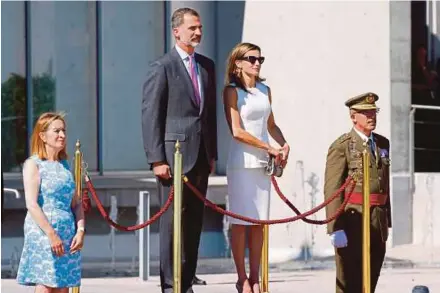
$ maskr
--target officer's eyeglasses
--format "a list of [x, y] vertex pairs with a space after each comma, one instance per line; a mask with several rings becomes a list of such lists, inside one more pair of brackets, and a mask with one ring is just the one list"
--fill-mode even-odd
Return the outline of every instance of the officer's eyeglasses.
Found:
[[263, 64], [265, 60], [265, 57], [261, 56], [260, 57], [254, 56], [245, 56], [241, 58], [240, 59], [240, 60], [244, 60], [250, 62], [252, 65], [256, 63], [257, 59], [259, 63], [259, 64]]

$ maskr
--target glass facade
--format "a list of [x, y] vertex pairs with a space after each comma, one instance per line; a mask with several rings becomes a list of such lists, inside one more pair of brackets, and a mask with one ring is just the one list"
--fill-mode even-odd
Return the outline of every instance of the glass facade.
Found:
[[64, 2], [52, 1], [48, 2], [32, 1], [30, 5], [29, 15], [30, 21], [30, 50], [33, 85], [32, 93], [33, 99], [33, 117], [35, 121], [41, 113], [48, 111], [62, 111], [66, 113], [66, 117], [68, 136], [68, 152], [73, 155], [76, 138], [80, 139], [82, 148], [90, 170], [97, 170], [97, 122], [96, 115], [97, 111], [96, 86], [96, 3], [85, 1]]
[[103, 169], [107, 171], [130, 170], [144, 170], [148, 167], [143, 147], [141, 125], [141, 107], [142, 87], [149, 66], [150, 58], [158, 53], [163, 55], [163, 21], [150, 25], [152, 17], [145, 14], [155, 11], [156, 2], [131, 2], [128, 6], [126, 2], [112, 1], [105, 1], [100, 4], [101, 61], [100, 63], [102, 99], [102, 157]]
[[[164, 43], [163, 2], [133, 2], [128, 5], [124, 2], [56, 1], [45, 2], [37, 1], [1, 2], [2, 26], [1, 30], [2, 84], [1, 121], [2, 133], [2, 172], [20, 173], [24, 161], [29, 155], [29, 140], [35, 120], [43, 113], [49, 111], [58, 111], [66, 113], [68, 140], [68, 152], [72, 158], [76, 140], [80, 139], [82, 150], [91, 172], [147, 170], [145, 154], [143, 150], [141, 131], [141, 108], [142, 84], [147, 72], [149, 62], [164, 53]], [[152, 14], [158, 19], [157, 24], [151, 22]]]
[[2, 168], [5, 172], [20, 172], [21, 166], [27, 155], [27, 128], [26, 111], [27, 107], [26, 82], [26, 70], [25, 7], [24, 2], [11, 2], [1, 2], [1, 106], [1, 132], [2, 150], [1, 154]]

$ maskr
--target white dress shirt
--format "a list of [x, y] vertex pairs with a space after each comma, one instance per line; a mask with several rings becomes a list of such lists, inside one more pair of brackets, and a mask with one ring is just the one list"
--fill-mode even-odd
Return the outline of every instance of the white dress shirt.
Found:
[[363, 133], [359, 131], [359, 130], [354, 127], [353, 128], [358, 135], [364, 140], [364, 142], [368, 143], [369, 139], [371, 139], [371, 147], [374, 151], [376, 148], [376, 147], [374, 139], [373, 133], [372, 131], [369, 137], [368, 137]]

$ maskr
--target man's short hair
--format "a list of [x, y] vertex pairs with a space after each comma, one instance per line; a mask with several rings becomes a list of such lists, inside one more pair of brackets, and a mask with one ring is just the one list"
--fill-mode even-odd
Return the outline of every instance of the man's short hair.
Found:
[[184, 8], [180, 8], [174, 11], [174, 12], [171, 19], [171, 25], [173, 29], [178, 27], [183, 24], [184, 20], [184, 15], [187, 14], [194, 16], [199, 17], [199, 16], [198, 12], [191, 8], [186, 7]]

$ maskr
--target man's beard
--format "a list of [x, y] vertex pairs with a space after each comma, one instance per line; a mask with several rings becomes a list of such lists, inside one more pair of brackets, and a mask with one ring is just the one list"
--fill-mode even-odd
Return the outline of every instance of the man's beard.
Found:
[[191, 46], [191, 47], [195, 48], [200, 44], [200, 40], [196, 41], [185, 41], [181, 39], [180, 38], [180, 42], [187, 46]]
[[195, 48], [201, 43], [199, 42], [190, 42], [190, 45], [194, 48]]

